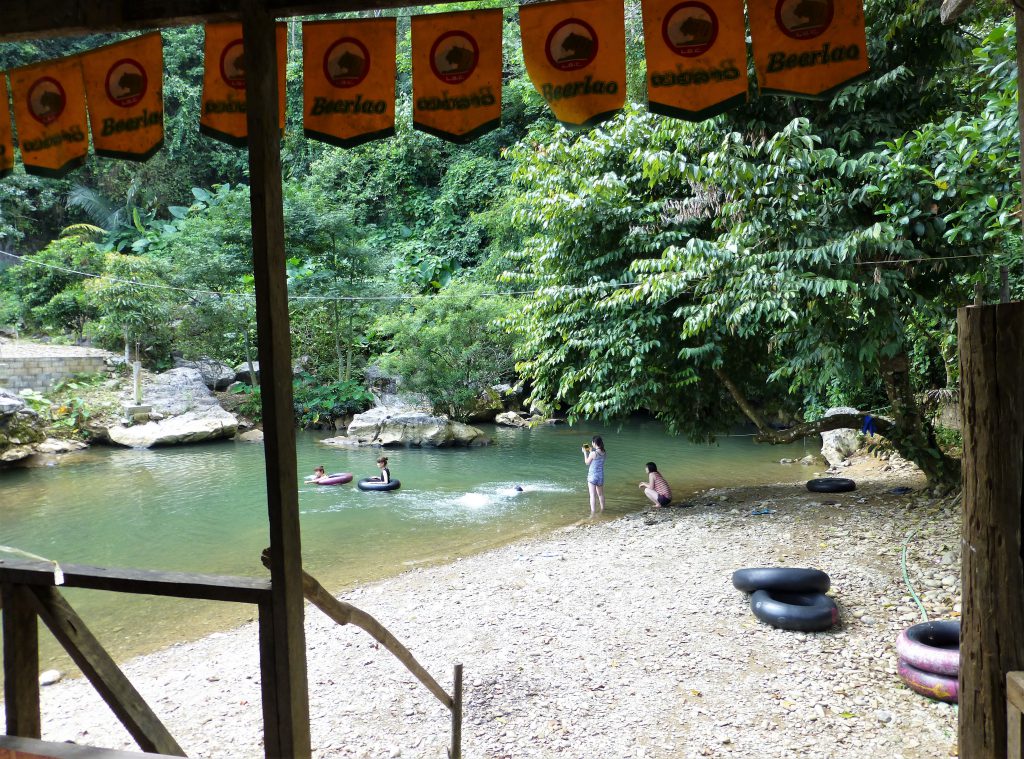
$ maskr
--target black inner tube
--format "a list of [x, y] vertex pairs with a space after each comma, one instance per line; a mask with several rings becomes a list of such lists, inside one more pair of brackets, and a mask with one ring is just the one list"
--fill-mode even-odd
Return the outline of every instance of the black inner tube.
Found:
[[812, 492], [832, 493], [847, 492], [852, 491], [856, 489], [856, 484], [852, 479], [844, 478], [819, 478], [810, 480], [806, 484], [807, 489]]
[[400, 486], [400, 481], [397, 479], [391, 479], [386, 483], [374, 478], [365, 478], [358, 481], [357, 486], [359, 490], [366, 491], [389, 491], [398, 489]]
[[960, 620], [935, 620], [914, 625], [906, 631], [907, 637], [912, 641], [935, 648], [950, 650], [958, 650], [960, 645]]
[[808, 568], [792, 568], [779, 567], [775, 568], [746, 568], [735, 571], [732, 576], [732, 583], [739, 591], [750, 592], [763, 589], [768, 590], [801, 593], [823, 593], [830, 588], [830, 578], [826, 573], [820, 570]]
[[820, 593], [789, 593], [759, 590], [751, 595], [751, 610], [758, 619], [777, 628], [799, 631], [821, 631], [829, 629], [838, 622], [838, 610], [834, 602], [830, 597]]

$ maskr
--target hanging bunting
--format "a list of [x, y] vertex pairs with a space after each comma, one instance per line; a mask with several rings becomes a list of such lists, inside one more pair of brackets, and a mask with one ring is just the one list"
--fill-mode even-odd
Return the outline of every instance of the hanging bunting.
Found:
[[466, 143], [499, 126], [501, 118], [502, 52], [502, 11], [497, 9], [416, 16], [412, 18], [413, 123], [416, 129], [456, 143]]
[[382, 18], [345, 21], [307, 22], [303, 24], [304, 133], [307, 137], [345, 148], [393, 135], [395, 122], [396, 34], [396, 18]]
[[12, 171], [14, 164], [14, 155], [7, 83], [7, 77], [4, 72], [0, 72], [0, 178], [6, 176]]
[[866, 73], [869, 69], [866, 51], [865, 28], [862, 0], [773, 0], [769, 2], [752, 2], [749, 9], [755, 65], [760, 90], [765, 93], [789, 94], [811, 97], [828, 97], [843, 86]]
[[[247, 141], [245, 62], [241, 23], [206, 24], [205, 32], [204, 75], [200, 131], [204, 134], [237, 147], [246, 147]], [[285, 122], [286, 26], [278, 22], [276, 29], [280, 127], [283, 133]]]
[[163, 97], [162, 88], [163, 72], [162, 39], [159, 31], [95, 50], [82, 56], [82, 65], [87, 95], [93, 145], [97, 155], [132, 160], [145, 161], [157, 152], [163, 144]]
[[695, 121], [709, 118], [745, 101], [748, 88], [743, 0], [726, 0], [712, 4], [695, 0], [643, 0], [642, 6], [648, 78], [648, 109], [654, 113]]
[[609, 118], [624, 105], [626, 85], [624, 14], [622, 0], [566, 0], [566, 1], [520, 6], [520, 24], [524, 59], [531, 81], [550, 106], [557, 119], [568, 127], [579, 127], [594, 125]]
[[60, 178], [84, 163], [88, 150], [87, 120], [84, 87], [80, 59], [76, 57], [15, 69], [10, 72], [15, 118], [22, 159], [27, 173], [52, 178]]

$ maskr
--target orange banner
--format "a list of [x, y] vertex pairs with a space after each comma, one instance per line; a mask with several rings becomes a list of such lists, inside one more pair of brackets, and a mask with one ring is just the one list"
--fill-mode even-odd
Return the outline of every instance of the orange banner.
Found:
[[862, 0], [774, 0], [770, 2], [752, 2], [749, 9], [755, 67], [761, 92], [828, 98], [840, 88], [869, 71], [866, 51], [865, 28]]
[[12, 171], [14, 164], [14, 155], [7, 82], [7, 78], [5, 72], [0, 72], [0, 178], [6, 176]]
[[498, 9], [414, 16], [412, 20], [413, 122], [416, 129], [456, 143], [466, 143], [499, 126], [501, 121], [502, 53], [502, 11]]
[[[204, 134], [237, 147], [245, 147], [247, 143], [245, 59], [241, 23], [206, 24], [205, 31], [205, 63], [200, 131]], [[280, 111], [280, 127], [283, 133], [285, 123], [286, 25], [279, 22], [276, 26], [279, 107]]]
[[648, 81], [648, 109], [654, 113], [695, 121], [712, 117], [746, 100], [748, 87], [743, 0], [722, 0], [711, 4], [697, 0], [643, 0], [642, 5]]
[[144, 161], [156, 153], [163, 145], [163, 95], [162, 88], [163, 70], [162, 39], [159, 31], [95, 50], [82, 56], [82, 61], [94, 149], [98, 156]]
[[395, 130], [396, 22], [393, 17], [344, 21], [308, 22], [303, 24], [304, 133], [307, 137], [345, 148], [393, 135]]
[[81, 63], [78, 57], [15, 69], [10, 72], [15, 118], [22, 158], [27, 173], [46, 177], [59, 178], [83, 164], [88, 152], [87, 116]]
[[550, 106], [557, 119], [567, 126], [578, 127], [594, 125], [609, 118], [624, 105], [626, 85], [624, 12], [622, 0], [564, 0], [566, 1], [520, 6], [520, 24], [524, 59], [531, 81]]

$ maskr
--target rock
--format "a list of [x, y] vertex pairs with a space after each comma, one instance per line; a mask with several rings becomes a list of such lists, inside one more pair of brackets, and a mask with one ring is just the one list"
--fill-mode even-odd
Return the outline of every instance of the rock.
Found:
[[8, 390], [0, 388], [0, 462], [12, 462], [26, 458], [35, 452], [35, 446], [45, 440], [45, 422], [22, 398]]
[[791, 464], [796, 463], [796, 459], [790, 458], [782, 458], [779, 462], [780, 464], [787, 465]]
[[[838, 466], [847, 458], [858, 450], [861, 444], [862, 436], [858, 430], [850, 428], [844, 428], [821, 433], [822, 441], [822, 449], [821, 454], [832, 467]], [[839, 414], [857, 414], [859, 410], [849, 407], [837, 407], [828, 409], [825, 413], [825, 418]]]
[[880, 709], [875, 712], [875, 716], [878, 721], [884, 724], [891, 722], [893, 719], [892, 713], [884, 709]]
[[87, 445], [79, 441], [50, 438], [46, 438], [44, 441], [36, 446], [37, 452], [51, 454], [65, 453], [85, 449]]
[[179, 367], [155, 376], [143, 385], [143, 399], [145, 404], [150, 406], [153, 411], [164, 416], [173, 416], [183, 414], [189, 411], [208, 406], [220, 408], [217, 401], [208, 388], [200, 372], [196, 368]]
[[531, 423], [518, 412], [509, 411], [497, 414], [494, 420], [495, 424], [514, 427], [528, 427]]
[[241, 392], [243, 388], [248, 386], [245, 382], [233, 381], [225, 390], [225, 392], [230, 393], [234, 393]]
[[59, 670], [52, 669], [41, 672], [38, 679], [40, 686], [46, 686], [53, 685], [60, 681], [63, 677], [63, 673]]
[[487, 445], [491, 442], [482, 431], [472, 426], [452, 421], [442, 415], [436, 416], [423, 411], [397, 409], [386, 406], [378, 406], [364, 413], [355, 415], [347, 431], [347, 437], [363, 444], [390, 446], [408, 445], [434, 447]]
[[207, 387], [212, 390], [222, 391], [227, 389], [235, 380], [236, 370], [225, 364], [207, 357], [203, 357], [193, 361], [187, 361], [180, 359], [175, 359], [175, 368], [193, 368], [199, 371]]
[[249, 442], [262, 442], [264, 439], [264, 435], [262, 429], [252, 429], [238, 435], [238, 440]]
[[107, 429], [107, 435], [111, 441], [120, 445], [136, 448], [146, 448], [154, 446], [201, 442], [211, 440], [234, 437], [237, 431], [237, 418], [217, 405], [201, 408], [158, 421], [152, 421], [145, 424], [128, 426], [118, 425]]
[[472, 422], [491, 422], [495, 421], [495, 417], [504, 410], [504, 405], [500, 394], [492, 388], [488, 388], [481, 392], [473, 406], [469, 411], [468, 416], [468, 420]]
[[813, 466], [816, 462], [815, 456], [810, 454], [805, 456], [799, 460], [799, 464], [806, 466]]
[[235, 375], [234, 377], [235, 381], [249, 385], [253, 385], [253, 373], [258, 381], [260, 372], [259, 361], [252, 361], [252, 373], [250, 373], [249, 362], [244, 362], [238, 365], [234, 369]]

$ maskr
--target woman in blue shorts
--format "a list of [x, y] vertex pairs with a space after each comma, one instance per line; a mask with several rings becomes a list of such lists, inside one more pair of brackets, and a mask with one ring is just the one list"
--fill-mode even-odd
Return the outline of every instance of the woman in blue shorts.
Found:
[[595, 499], [599, 507], [596, 511], [603, 511], [605, 506], [604, 487], [604, 466], [606, 455], [605, 447], [601, 436], [593, 436], [591, 445], [583, 446], [584, 461], [588, 466], [588, 475], [587, 479], [590, 498], [591, 515], [595, 515]]

